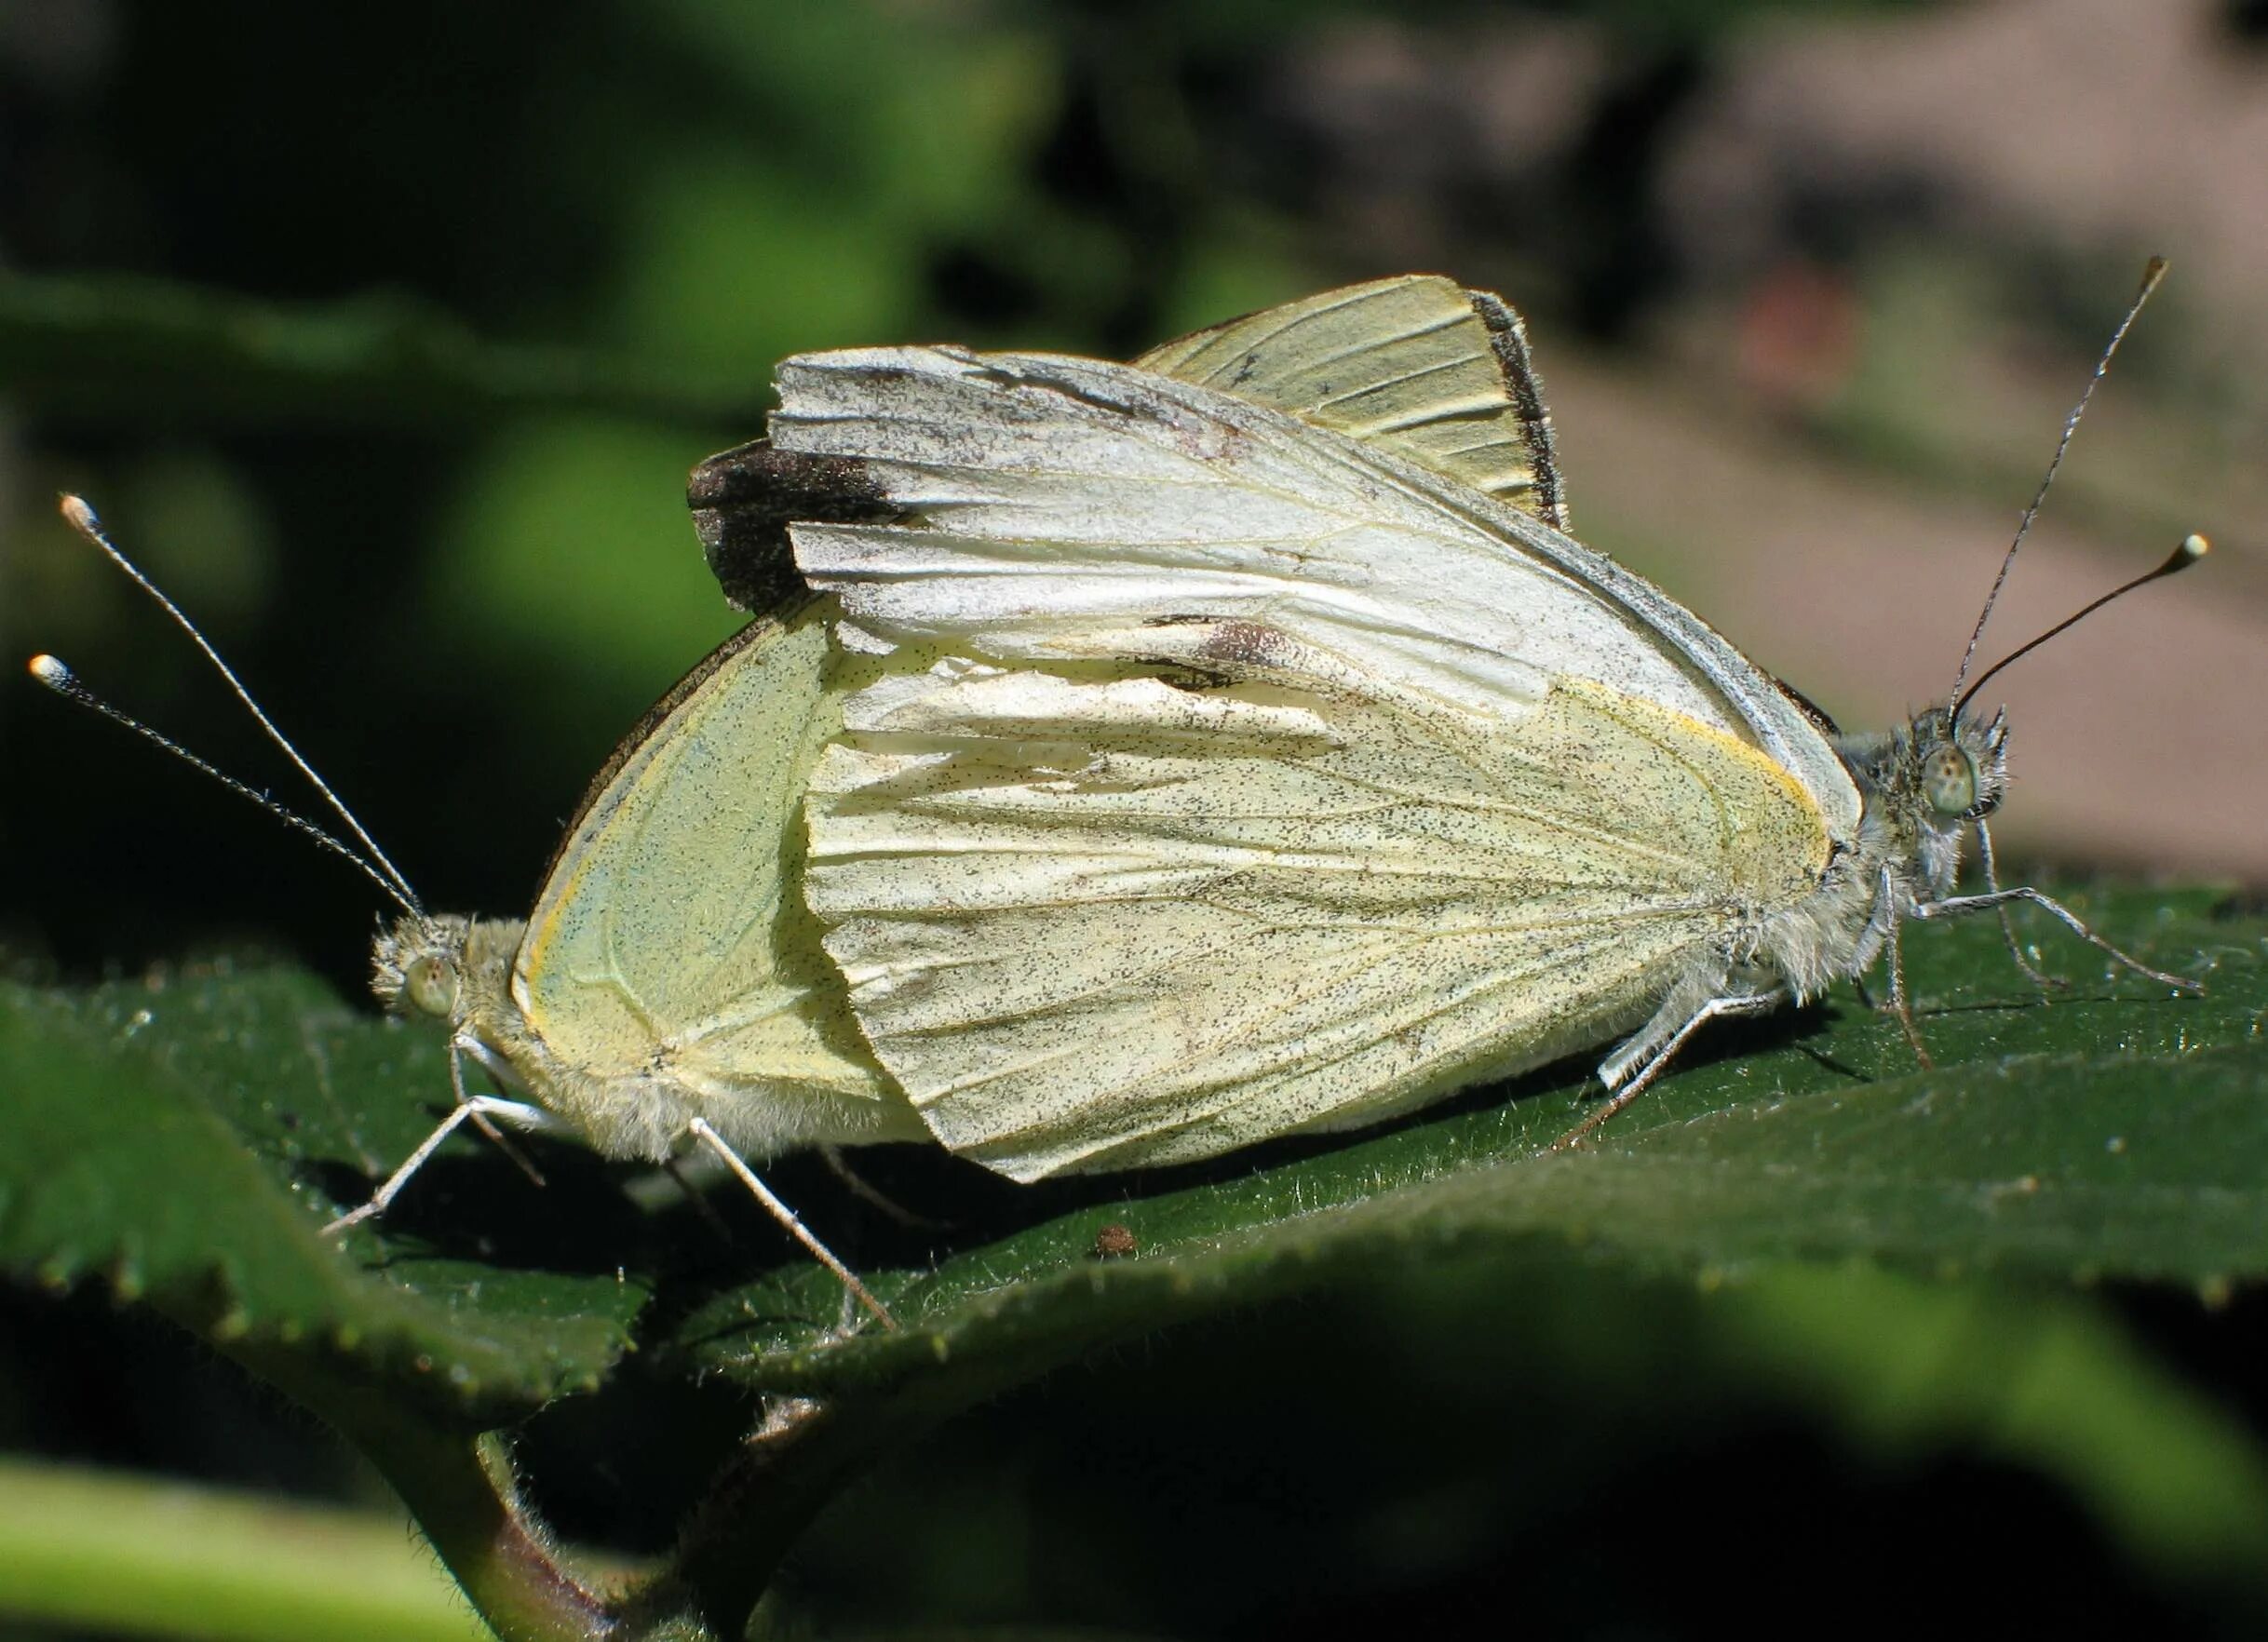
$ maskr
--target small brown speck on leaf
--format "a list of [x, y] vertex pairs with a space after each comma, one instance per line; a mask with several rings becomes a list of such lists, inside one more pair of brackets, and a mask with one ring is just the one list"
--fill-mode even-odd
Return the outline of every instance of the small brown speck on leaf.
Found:
[[1097, 1232], [1091, 1251], [1091, 1257], [1098, 1259], [1114, 1259], [1132, 1256], [1138, 1252], [1139, 1243], [1134, 1233], [1123, 1223], [1113, 1222], [1105, 1225]]

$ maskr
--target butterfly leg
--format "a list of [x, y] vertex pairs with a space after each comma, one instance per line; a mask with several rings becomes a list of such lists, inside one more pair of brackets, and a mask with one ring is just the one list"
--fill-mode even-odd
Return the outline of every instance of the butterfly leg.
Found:
[[2018, 900], [2039, 906], [2118, 963], [2139, 975], [2175, 989], [2204, 995], [2202, 983], [2149, 967], [2094, 933], [2077, 915], [2040, 891], [2026, 885], [1974, 895], [1957, 896], [1919, 904], [1913, 908], [1915, 917], [1931, 918], [2003, 908]]
[[823, 1162], [850, 1192], [902, 1228], [918, 1231], [938, 1229], [944, 1223], [904, 1207], [857, 1173], [845, 1158], [844, 1147], [829, 1144], [817, 1148]]
[[704, 1118], [695, 1117], [687, 1127], [696, 1139], [722, 1159], [775, 1219], [843, 1285], [845, 1290], [889, 1330], [898, 1327], [891, 1314], [865, 1285], [831, 1251], [803, 1226], [791, 1208], [776, 1196]]
[[1787, 1002], [1787, 994], [1777, 989], [1769, 992], [1716, 997], [1705, 1001], [1633, 1077], [1599, 1105], [1585, 1120], [1555, 1140], [1546, 1151], [1557, 1151], [1572, 1149], [1629, 1105], [1660, 1076], [1687, 1040], [1711, 1019], [1769, 1014]]
[[571, 1124], [543, 1108], [493, 1097], [466, 1096], [362, 1205], [334, 1219], [323, 1228], [323, 1234], [334, 1233], [382, 1213], [454, 1130], [465, 1122], [492, 1116], [533, 1132], [575, 1134]]
[[1884, 958], [1890, 990], [1888, 1007], [1896, 1016], [1911, 1049], [1923, 1069], [1934, 1070], [1934, 1063], [1913, 1018], [1904, 976], [1899, 922], [1894, 915], [1886, 925], [1884, 938]]
[[[508, 1136], [483, 1113], [475, 1111], [470, 1120], [476, 1128], [514, 1164], [532, 1183], [540, 1189], [547, 1185], [546, 1178], [532, 1159], [509, 1139]], [[460, 1106], [466, 1106], [471, 1098], [465, 1083], [462, 1054], [452, 1051], [450, 1059], [451, 1081], [455, 1101]], [[488, 1057], [484, 1045], [477, 1045], [472, 1049], [493, 1078], [498, 1075]]]
[[[2072, 983], [2045, 973], [2029, 961], [2018, 942], [2007, 904], [2004, 902], [1997, 909], [2005, 942], [2017, 967], [2042, 990], [2044, 1003], [2052, 990], [2069, 990]], [[1991, 835], [1986, 822], [1979, 817], [1974, 824], [1979, 845], [1979, 858], [1989, 891], [1995, 895], [2002, 893]]]
[[722, 1245], [729, 1246], [733, 1241], [731, 1231], [703, 1189], [704, 1184], [713, 1184], [713, 1177], [707, 1182], [697, 1181], [688, 1177], [683, 1160], [673, 1158], [665, 1161], [660, 1166], [663, 1172], [691, 1204], [698, 1217]]

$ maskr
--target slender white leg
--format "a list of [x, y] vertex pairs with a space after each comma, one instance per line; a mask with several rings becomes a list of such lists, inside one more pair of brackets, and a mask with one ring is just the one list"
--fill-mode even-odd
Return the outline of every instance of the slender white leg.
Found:
[[[2021, 972], [2042, 990], [2044, 1003], [2055, 989], [2070, 989], [2069, 982], [2043, 972], [2031, 962], [2019, 945], [2007, 907], [2005, 902], [1998, 909], [2000, 922], [2005, 940], [2013, 961]], [[2002, 893], [1991, 835], [1986, 822], [1980, 818], [1973, 824], [1978, 840], [1980, 863], [1989, 891], [1996, 895]]]
[[324, 1234], [333, 1233], [382, 1213], [454, 1130], [467, 1121], [488, 1115], [533, 1132], [576, 1133], [566, 1122], [543, 1108], [493, 1097], [466, 1096], [371, 1196], [369, 1202], [323, 1227]]
[[1629, 1082], [1599, 1105], [1584, 1121], [1554, 1141], [1546, 1151], [1557, 1151], [1573, 1147], [1621, 1111], [1655, 1081], [1687, 1040], [1710, 1019], [1768, 1014], [1786, 1003], [1786, 994], [1776, 990], [1765, 993], [1716, 998], [1706, 1001]]
[[763, 1183], [750, 1167], [703, 1118], [695, 1117], [688, 1125], [689, 1131], [704, 1145], [720, 1157], [782, 1227], [839, 1280], [846, 1291], [886, 1327], [895, 1330], [898, 1326], [893, 1317], [858, 1278], [801, 1222], [795, 1213]]
[[2083, 938], [2129, 970], [2164, 985], [2203, 995], [2206, 989], [2196, 981], [2153, 969], [2126, 954], [2093, 932], [2081, 919], [2052, 898], [2032, 887], [2022, 886], [1975, 895], [1958, 896], [1916, 905], [1913, 915], [1920, 918], [1944, 917], [2003, 908], [2014, 901], [2021, 900], [2041, 907]]
[[[475, 1112], [470, 1120], [476, 1128], [513, 1163], [533, 1184], [540, 1189], [547, 1183], [533, 1161], [499, 1128], [484, 1113]], [[467, 1105], [472, 1098], [466, 1086], [463, 1070], [464, 1055], [462, 1045], [452, 1043], [450, 1057], [451, 1082], [455, 1101], [460, 1107]], [[490, 1066], [487, 1058], [482, 1057], [483, 1067]]]
[[[1903, 973], [1900, 922], [1893, 915], [1885, 928], [1884, 953], [1890, 988], [1890, 1007], [1920, 1064], [1925, 1070], [1933, 1070], [1934, 1064], [1913, 1019]], [[1889, 878], [1885, 872], [1883, 894], [1889, 895]]]

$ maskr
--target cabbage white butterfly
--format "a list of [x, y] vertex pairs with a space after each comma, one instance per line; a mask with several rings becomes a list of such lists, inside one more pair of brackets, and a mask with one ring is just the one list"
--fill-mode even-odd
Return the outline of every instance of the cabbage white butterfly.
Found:
[[[193, 624], [113, 545], [85, 502], [64, 497], [64, 518], [168, 612], [346, 826], [350, 845], [224, 774], [94, 695], [54, 656], [33, 658], [39, 681], [151, 738], [359, 868], [402, 911], [373, 943], [373, 989], [390, 1009], [448, 1025], [454, 1108], [362, 1205], [330, 1223], [334, 1232], [381, 1212], [458, 1125], [469, 1121], [501, 1140], [494, 1124], [574, 1140], [613, 1158], [665, 1161], [689, 1139], [715, 1152], [771, 1214], [886, 1325], [889, 1313], [749, 1167], [739, 1152], [925, 1136], [918, 1119], [861, 1047], [797, 888], [802, 852], [794, 823], [805, 773], [840, 715], [820, 677], [828, 639], [814, 612], [757, 619], [711, 654], [653, 709], [591, 784], [526, 921], [427, 914], [403, 875], [269, 719]], [[470, 1092], [463, 1075], [470, 1059], [499, 1087], [532, 1098]]]
[[[929, 1137], [1014, 1178], [1202, 1158], [1275, 1135], [1359, 1126], [1614, 1038], [1594, 1124], [1635, 1097], [1710, 1019], [1774, 1010], [1888, 956], [1892, 1002], [1911, 1031], [1896, 951], [1901, 922], [2032, 900], [2106, 948], [2054, 901], [1994, 881], [1985, 822], [2005, 787], [2005, 725], [1967, 710], [1981, 679], [1883, 736], [1843, 736], [1686, 610], [1573, 539], [1547, 415], [1519, 318], [1498, 299], [1418, 275], [1309, 298], [1168, 344], [1130, 365], [932, 346], [803, 356], [783, 363], [770, 440], [713, 458], [695, 473], [695, 520], [728, 595], [790, 604], [726, 642], [658, 705], [595, 780], [527, 921], [435, 917], [318, 779], [361, 848], [285, 817], [356, 863], [404, 909], [374, 947], [374, 987], [389, 1006], [449, 1024], [457, 1108], [344, 1226], [380, 1211], [463, 1121], [558, 1133], [614, 1157], [666, 1158], [688, 1137], [710, 1149], [879, 1317], [888, 1314], [751, 1172], [738, 1152]], [[1983, 847], [1988, 893], [1951, 894], [1967, 828]], [[69, 498], [65, 515], [190, 628]], [[50, 656], [34, 675], [106, 713]], [[465, 1059], [530, 1101], [466, 1090]], [[2136, 586], [2203, 553], [2194, 538]]]
[[[1610, 1097], [1585, 1129], [1628, 1103], [1708, 1022], [1800, 1002], [1887, 957], [1892, 1003], [1911, 1035], [1897, 946], [1903, 922], [2034, 903], [2152, 979], [2190, 986], [2117, 953], [2038, 891], [1998, 885], [1985, 824], [2005, 788], [2006, 724], [1973, 709], [1978, 678], [1884, 734], [1846, 736], [1663, 592], [1573, 539], [1543, 399], [1518, 318], [1496, 298], [1415, 275], [1328, 293], [1196, 334], [1124, 366], [1057, 356], [906, 346], [803, 356], [783, 363], [768, 441], [715, 458], [695, 476], [695, 516], [727, 589], [777, 580], [783, 545], [807, 585], [839, 600], [838, 641], [858, 665], [808, 791], [806, 893], [871, 1051], [946, 1147], [1018, 1178], [1197, 1159], [1274, 1136], [1369, 1124], [1468, 1085], [1620, 1038], [1598, 1068]], [[1986, 892], [1954, 894], [1965, 833], [1984, 849]], [[2202, 554], [2195, 536], [2136, 586]]]

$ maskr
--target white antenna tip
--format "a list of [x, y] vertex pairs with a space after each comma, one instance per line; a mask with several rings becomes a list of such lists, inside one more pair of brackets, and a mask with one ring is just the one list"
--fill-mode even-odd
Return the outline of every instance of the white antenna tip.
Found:
[[2200, 533], [2193, 532], [2185, 537], [2177, 549], [2177, 555], [2184, 560], [2193, 562], [2207, 556], [2210, 549], [2210, 545], [2207, 539]]
[[59, 508], [65, 520], [75, 530], [84, 534], [93, 534], [99, 528], [99, 521], [92, 508], [82, 497], [70, 493], [62, 493], [59, 499]]
[[58, 690], [66, 689], [73, 681], [72, 670], [59, 658], [44, 653], [31, 658], [28, 665], [32, 677], [47, 687]]

